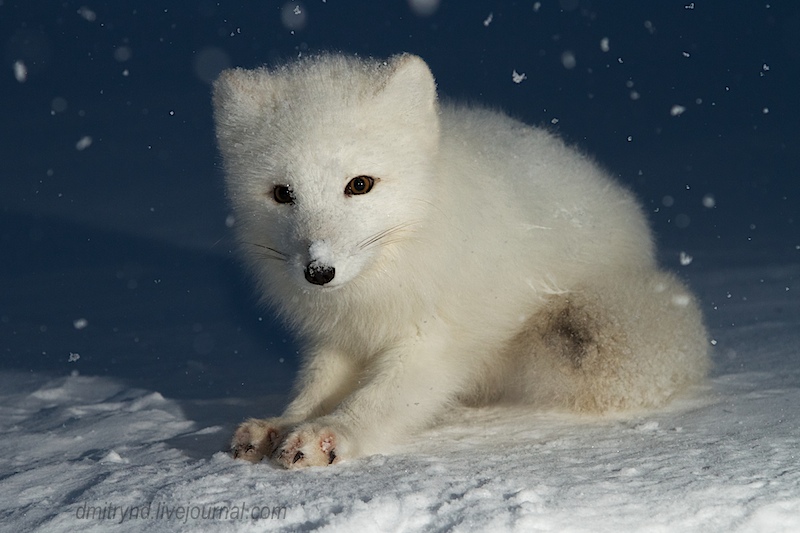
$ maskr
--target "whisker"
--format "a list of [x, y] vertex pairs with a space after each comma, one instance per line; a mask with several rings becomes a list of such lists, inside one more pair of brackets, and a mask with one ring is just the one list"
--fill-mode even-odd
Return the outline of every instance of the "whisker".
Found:
[[395, 231], [396, 231], [396, 226], [381, 231], [369, 237], [360, 243], [359, 246], [361, 249], [368, 247], [378, 241]]
[[249, 245], [260, 248], [272, 253], [261, 253], [260, 255], [265, 258], [286, 261], [288, 257], [288, 255], [278, 250], [262, 244], [243, 241], [243, 243]]
[[251, 255], [262, 259], [269, 260], [282, 261], [282, 262], [286, 261], [286, 259], [278, 256], [261, 253], [255, 253], [251, 252]]
[[359, 247], [364, 248], [368, 246], [381, 239], [392, 232], [395, 231], [395, 227], [392, 227], [377, 233], [366, 239], [359, 244]]
[[[410, 222], [405, 222], [381, 231], [367, 238], [357, 245], [359, 248], [364, 249], [376, 244], [387, 244], [401, 241], [402, 240], [398, 234], [407, 229], [414, 226], [417, 222], [412, 221]], [[385, 240], [390, 236], [394, 236], [394, 238], [390, 240]]]

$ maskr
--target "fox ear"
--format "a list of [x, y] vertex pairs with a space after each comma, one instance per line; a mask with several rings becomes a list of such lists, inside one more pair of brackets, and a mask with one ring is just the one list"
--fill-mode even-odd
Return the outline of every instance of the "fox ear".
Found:
[[379, 92], [397, 105], [405, 104], [406, 109], [418, 109], [424, 112], [434, 111], [437, 101], [435, 80], [428, 66], [420, 57], [410, 54], [402, 54], [390, 58], [389, 63], [390, 75]]
[[219, 128], [245, 125], [264, 112], [265, 108], [272, 103], [274, 90], [270, 85], [269, 76], [265, 69], [249, 70], [238, 68], [223, 71], [213, 84], [213, 104], [215, 120]]

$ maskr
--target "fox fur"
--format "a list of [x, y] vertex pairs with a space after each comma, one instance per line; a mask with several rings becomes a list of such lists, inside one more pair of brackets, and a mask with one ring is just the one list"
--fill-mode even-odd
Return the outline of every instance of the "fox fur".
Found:
[[246, 420], [232, 439], [233, 456], [256, 462], [266, 457], [287, 468], [324, 465], [388, 450], [392, 444], [430, 425], [455, 404], [480, 405], [503, 401], [592, 413], [659, 406], [703, 379], [709, 366], [706, 331], [694, 296], [678, 279], [657, 267], [651, 231], [636, 199], [589, 158], [543, 129], [528, 126], [496, 111], [440, 102], [432, 73], [421, 58], [405, 54], [382, 61], [332, 54], [303, 59], [274, 69], [226, 70], [215, 83], [213, 99], [216, 130], [243, 258], [266, 302], [295, 330], [306, 346], [292, 401], [280, 418]]

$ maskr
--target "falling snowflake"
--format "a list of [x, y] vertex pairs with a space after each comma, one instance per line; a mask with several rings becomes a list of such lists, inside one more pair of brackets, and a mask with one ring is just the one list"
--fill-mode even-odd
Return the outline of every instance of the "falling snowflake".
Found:
[[676, 104], [671, 107], [670, 111], [670, 115], [673, 116], [679, 116], [683, 114], [686, 110], [684, 106]]

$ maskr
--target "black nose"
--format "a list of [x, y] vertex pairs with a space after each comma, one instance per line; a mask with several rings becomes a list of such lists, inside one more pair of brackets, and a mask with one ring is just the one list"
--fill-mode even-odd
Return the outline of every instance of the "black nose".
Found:
[[317, 261], [311, 261], [306, 267], [304, 272], [306, 280], [311, 283], [319, 285], [324, 285], [330, 282], [334, 278], [335, 272], [334, 267], [319, 264]]

